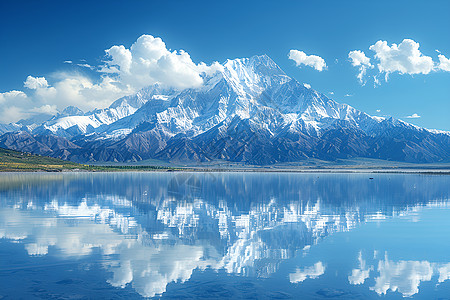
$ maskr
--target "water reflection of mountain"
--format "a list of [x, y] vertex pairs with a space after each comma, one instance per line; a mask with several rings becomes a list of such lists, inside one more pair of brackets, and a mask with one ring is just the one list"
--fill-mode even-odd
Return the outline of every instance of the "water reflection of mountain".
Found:
[[[63, 195], [67, 201], [79, 202], [88, 195], [113, 195], [127, 199], [136, 204], [156, 204], [167, 199], [180, 200], [205, 199], [208, 203], [217, 205], [219, 201], [232, 202], [238, 211], [249, 211], [251, 203], [268, 203], [273, 198], [283, 202], [300, 201], [315, 201], [320, 199], [322, 203], [340, 207], [359, 205], [359, 207], [377, 205], [382, 210], [393, 206], [406, 205], [432, 199], [444, 199], [448, 196], [450, 188], [441, 183], [446, 182], [446, 176], [437, 176], [382, 174], [378, 175], [360, 174], [293, 174], [279, 173], [275, 174], [261, 173], [142, 173], [130, 173], [88, 174], [79, 173], [75, 174], [10, 174], [2, 176], [0, 183], [0, 192], [2, 196], [13, 195], [19, 191], [21, 195], [45, 200]], [[376, 177], [369, 181], [368, 176]]]
[[[450, 193], [445, 176], [424, 176], [378, 175], [371, 181], [366, 174], [335, 175], [331, 174], [266, 174], [130, 173], [108, 174], [72, 174], [58, 175], [10, 174], [0, 181], [1, 212], [0, 235], [4, 238], [23, 242], [29, 255], [47, 255], [49, 246], [60, 249], [62, 255], [73, 256], [89, 254], [93, 248], [100, 248], [104, 255], [115, 257], [104, 264], [113, 274], [109, 284], [120, 288], [130, 283], [142, 296], [153, 296], [164, 292], [168, 283], [188, 280], [195, 269], [223, 269], [230, 273], [262, 277], [268, 277], [278, 269], [280, 262], [293, 257], [299, 251], [333, 233], [351, 230], [360, 223], [406, 213], [432, 201], [445, 201]], [[300, 269], [294, 279], [300, 281], [324, 271], [325, 266], [315, 265], [310, 269]]]

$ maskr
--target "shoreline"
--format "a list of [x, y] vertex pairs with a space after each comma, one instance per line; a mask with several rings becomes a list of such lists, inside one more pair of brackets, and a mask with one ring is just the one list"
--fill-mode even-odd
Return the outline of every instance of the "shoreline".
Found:
[[164, 173], [169, 172], [186, 173], [190, 172], [197, 173], [279, 173], [303, 173], [307, 174], [311, 173], [334, 174], [360, 174], [364, 173], [369, 174], [412, 174], [435, 175], [450, 175], [450, 169], [445, 168], [441, 169], [437, 168], [418, 168], [414, 169], [410, 168], [397, 168], [393, 169], [373, 168], [262, 168], [215, 168], [193, 167], [163, 168], [142, 167], [137, 169], [133, 168], [102, 167], [98, 170], [78, 169], [79, 168], [72, 169], [52, 170], [44, 169], [26, 170], [22, 169], [16, 170], [0, 170], [0, 173], [110, 173], [133, 172], [159, 172]]

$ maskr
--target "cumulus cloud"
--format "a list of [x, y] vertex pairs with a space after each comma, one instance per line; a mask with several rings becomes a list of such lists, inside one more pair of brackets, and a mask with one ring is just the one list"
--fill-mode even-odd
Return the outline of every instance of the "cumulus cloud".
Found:
[[405, 39], [398, 45], [394, 43], [390, 47], [386, 41], [379, 41], [368, 48], [375, 52], [375, 58], [379, 61], [377, 65], [379, 71], [387, 76], [391, 73], [397, 72], [401, 74], [428, 74], [433, 70], [434, 64], [431, 57], [423, 55], [419, 49], [420, 44], [410, 39]]
[[[57, 104], [60, 109], [69, 106], [76, 106], [85, 111], [97, 108], [107, 107], [113, 100], [130, 93], [134, 91], [133, 89], [121, 86], [119, 86], [117, 81], [107, 76], [102, 77], [100, 80], [96, 81], [91, 80], [90, 78], [81, 74], [61, 73], [56, 76], [59, 78], [54, 85], [54, 87], [50, 87], [44, 90], [38, 90], [35, 95], [35, 97], [48, 104]], [[63, 101], [63, 105], [58, 104], [59, 101]]]
[[416, 113], [411, 114], [413, 115], [406, 116], [406, 118], [412, 119], [416, 118], [420, 118], [421, 116]]
[[38, 77], [28, 76], [25, 82], [24, 83], [24, 87], [28, 88], [29, 89], [33, 89], [44, 88], [48, 87], [48, 83], [45, 77]]
[[424, 54], [420, 51], [420, 44], [412, 39], [405, 39], [399, 44], [392, 43], [390, 46], [387, 41], [379, 40], [368, 48], [374, 53], [372, 64], [370, 57], [367, 57], [363, 51], [357, 50], [351, 51], [348, 55], [353, 66], [359, 68], [358, 79], [364, 85], [364, 78], [368, 70], [377, 67], [377, 73], [371, 76], [374, 80], [375, 86], [380, 84], [379, 76], [384, 76], [386, 82], [390, 74], [395, 73], [402, 75], [407, 74], [411, 75], [418, 74], [428, 74], [434, 71], [442, 70], [443, 71], [450, 71], [450, 60], [448, 59], [437, 50], [435, 50], [439, 55], [439, 63], [435, 62], [432, 57]]
[[296, 66], [298, 66], [305, 65], [313, 68], [318, 71], [321, 71], [327, 68], [327, 66], [324, 59], [319, 56], [315, 55], [307, 55], [305, 52], [293, 49], [289, 51], [289, 53], [288, 57], [295, 62]]
[[444, 55], [440, 54], [439, 56], [438, 54], [439, 59], [440, 63], [439, 61], [438, 69], [445, 71], [450, 72], [450, 59], [446, 58]]
[[0, 104], [2, 108], [0, 115], [0, 123], [5, 123], [16, 122], [21, 119], [26, 119], [41, 114], [54, 114], [68, 106], [76, 106], [83, 110], [107, 107], [112, 101], [135, 91], [133, 89], [117, 85], [117, 81], [110, 77], [104, 76], [95, 81], [84, 75], [76, 73], [53, 73], [54, 82], [53, 86], [49, 85], [46, 77], [38, 77], [28, 76], [24, 83], [24, 87], [28, 88], [27, 93], [16, 90], [4, 93], [0, 93]]
[[63, 61], [65, 63], [95, 71], [94, 78], [83, 73], [78, 69], [68, 72], [58, 72], [51, 74], [48, 78], [29, 75], [24, 82], [25, 91], [11, 91], [0, 94], [0, 103], [2, 107], [0, 114], [0, 123], [14, 122], [41, 113], [55, 112], [71, 105], [76, 106], [85, 111], [106, 107], [120, 97], [136, 92], [142, 88], [156, 83], [176, 88], [194, 88], [202, 85], [204, 76], [213, 74], [223, 68], [217, 61], [209, 65], [202, 63], [194, 63], [188, 53], [182, 50], [176, 51], [169, 50], [161, 38], [146, 35], [142, 35], [128, 48], [122, 45], [115, 45], [106, 50], [104, 60], [101, 64], [94, 66], [86, 62], [75, 64], [70, 60]]
[[115, 74], [121, 83], [138, 89], [153, 83], [157, 83], [178, 88], [188, 88], [201, 86], [203, 82], [203, 74], [210, 75], [222, 68], [220, 64], [216, 62], [209, 66], [203, 63], [196, 64], [192, 60], [189, 54], [183, 50], [175, 51], [171, 51], [167, 48], [165, 43], [160, 38], [149, 35], [141, 35], [129, 49], [122, 45], [115, 45], [105, 51], [109, 59], [108, 59], [102, 69], [102, 72]]
[[56, 114], [58, 111], [56, 105], [47, 105], [49, 104], [39, 107], [33, 108], [29, 111], [33, 113], [44, 114]]
[[18, 99], [26, 99], [27, 97], [27, 96], [24, 92], [15, 90], [13, 90], [8, 92], [2, 93], [0, 93], [0, 104], [4, 103], [8, 101], [12, 101]]
[[366, 56], [364, 52], [359, 50], [349, 51], [348, 57], [351, 59], [352, 66], [359, 67], [359, 73], [357, 76], [358, 80], [359, 78], [360, 83], [364, 85], [365, 83], [363, 79], [365, 75], [368, 68], [373, 68], [373, 66], [370, 62], [370, 58]]
[[0, 109], [0, 122], [7, 123], [13, 122], [26, 117], [31, 114], [22, 108], [32, 105], [30, 100], [24, 92], [15, 90], [3, 93], [0, 93], [0, 104], [2, 109]]

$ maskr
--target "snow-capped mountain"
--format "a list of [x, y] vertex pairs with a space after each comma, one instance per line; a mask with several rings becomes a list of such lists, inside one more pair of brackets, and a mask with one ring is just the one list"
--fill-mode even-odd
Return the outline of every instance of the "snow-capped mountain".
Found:
[[[44, 153], [38, 149], [31, 152], [66, 158], [77, 161], [134, 161], [151, 158], [172, 161], [200, 161], [221, 160], [260, 164], [294, 161], [310, 158], [329, 159], [356, 157], [367, 157], [401, 161], [422, 162], [440, 161], [450, 158], [450, 135], [445, 132], [427, 130], [393, 118], [373, 117], [348, 105], [338, 103], [333, 100], [288, 76], [266, 55], [242, 59], [226, 60], [222, 69], [211, 76], [205, 76], [203, 85], [198, 88], [177, 90], [157, 85], [150, 86], [134, 95], [119, 99], [108, 108], [83, 114], [77, 112], [71, 115], [61, 114], [33, 129], [29, 138], [35, 139], [40, 135], [56, 135], [56, 139], [66, 138], [79, 147], [76, 151], [55, 147]], [[8, 133], [0, 139], [0, 145], [22, 150], [18, 143], [5, 142], [15, 140], [16, 133]]]
[[90, 112], [84, 113], [76, 107], [70, 106], [54, 117], [50, 120], [43, 123], [35, 129], [31, 131], [36, 134], [54, 134], [58, 136], [73, 138], [73, 136], [87, 134], [93, 132], [97, 128], [103, 125], [109, 125], [120, 119], [133, 114], [137, 110], [145, 103], [155, 97], [155, 93], [158, 89], [158, 86], [153, 86], [146, 89], [144, 89], [133, 95], [124, 97], [117, 100], [105, 109], [97, 109]]

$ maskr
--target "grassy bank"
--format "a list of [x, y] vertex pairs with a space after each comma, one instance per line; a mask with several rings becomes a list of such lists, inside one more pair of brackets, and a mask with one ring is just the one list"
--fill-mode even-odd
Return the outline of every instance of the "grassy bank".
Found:
[[450, 175], [450, 163], [436, 164], [418, 164], [377, 161], [362, 159], [331, 162], [324, 162], [312, 160], [307, 162], [311, 164], [283, 164], [271, 166], [251, 166], [240, 164], [203, 164], [187, 166], [178, 166], [174, 167], [157, 165], [120, 165], [116, 164], [102, 165], [94, 165], [80, 164], [55, 158], [30, 154], [6, 149], [0, 148], [0, 172], [84, 172], [109, 172], [132, 171], [176, 171], [211, 172], [262, 172], [329, 173], [408, 173], [433, 174]]
[[143, 171], [166, 170], [176, 170], [172, 168], [153, 166], [96, 166], [81, 164], [50, 157], [36, 155], [0, 148], [0, 172], [36, 172], [40, 171], [53, 172], [76, 171], [87, 171], [91, 172], [106, 171]]

